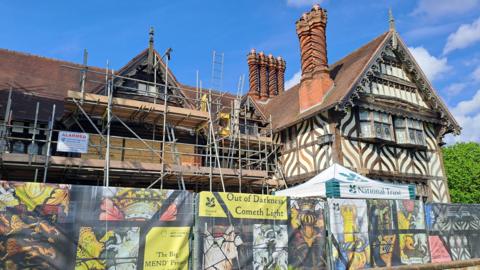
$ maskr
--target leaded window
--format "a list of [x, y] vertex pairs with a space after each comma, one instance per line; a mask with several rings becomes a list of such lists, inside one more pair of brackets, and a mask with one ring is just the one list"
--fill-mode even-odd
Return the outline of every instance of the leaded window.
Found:
[[376, 138], [391, 141], [392, 139], [392, 129], [391, 116], [386, 113], [361, 109], [359, 113], [360, 123], [360, 131], [361, 137], [368, 138]]
[[407, 118], [397, 117], [395, 120], [395, 132], [397, 143], [402, 144], [425, 145], [425, 139], [423, 125], [421, 121], [416, 120]]

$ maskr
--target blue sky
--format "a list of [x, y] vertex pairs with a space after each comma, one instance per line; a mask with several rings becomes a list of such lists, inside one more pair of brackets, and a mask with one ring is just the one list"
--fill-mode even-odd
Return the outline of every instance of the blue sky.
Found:
[[300, 0], [178, 1], [83, 1], [74, 3], [67, 1], [7, 1], [0, 3], [0, 43], [3, 48], [81, 63], [83, 47], [89, 50], [89, 64], [103, 67], [108, 59], [114, 69], [120, 68], [148, 45], [148, 31], [150, 26], [155, 26], [155, 47], [160, 53], [169, 47], [173, 48], [171, 67], [174, 73], [181, 82], [194, 85], [197, 69], [206, 87], [210, 82], [212, 50], [225, 53], [224, 76], [223, 85], [226, 90], [236, 91], [238, 80], [242, 74], [247, 74], [246, 55], [251, 48], [285, 58], [287, 62], [286, 79], [293, 83], [300, 68], [300, 60], [298, 40], [295, 31], [295, 21], [315, 3], [319, 3], [329, 11], [327, 34], [329, 63], [333, 63], [388, 29], [388, 7], [393, 9], [397, 29], [429, 77], [464, 129], [462, 136], [446, 140], [480, 141], [480, 0], [427, 0], [405, 1]]

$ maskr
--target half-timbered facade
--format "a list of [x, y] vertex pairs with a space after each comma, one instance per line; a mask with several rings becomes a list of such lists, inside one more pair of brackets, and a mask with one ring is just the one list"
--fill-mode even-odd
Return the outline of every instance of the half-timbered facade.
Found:
[[[187, 86], [178, 82], [162, 56], [154, 50], [152, 30], [149, 46], [117, 72], [3, 50], [0, 53], [0, 177], [7, 180], [30, 180], [40, 174], [68, 182], [97, 183], [106, 178], [119, 178], [116, 184], [143, 185], [154, 183], [160, 179], [173, 186], [185, 180], [187, 188], [199, 190], [216, 188], [226, 183], [227, 189], [257, 191], [267, 185], [294, 185], [307, 180], [335, 163], [340, 164], [374, 179], [399, 183], [416, 183], [418, 195], [433, 201], [449, 202], [448, 187], [440, 148], [444, 134], [460, 132], [460, 128], [420, 68], [397, 32], [391, 17], [389, 30], [335, 63], [328, 64], [326, 35], [327, 11], [316, 5], [295, 23], [300, 45], [302, 76], [301, 82], [289, 89], [284, 89], [284, 76], [286, 65], [284, 59], [252, 50], [247, 57], [249, 73], [249, 93], [242, 97]], [[58, 132], [63, 130], [91, 133], [88, 152], [80, 154], [66, 154], [50, 149], [48, 145], [55, 142]], [[113, 106], [114, 119], [108, 122], [108, 106]], [[111, 151], [106, 152], [105, 137], [111, 137]], [[53, 114], [49, 108], [57, 106]]]
[[[460, 128], [429, 82], [395, 29], [392, 17], [389, 30], [331, 66], [327, 63], [325, 30], [327, 18], [326, 11], [315, 5], [310, 12], [303, 15], [296, 24], [300, 43], [302, 63], [302, 79], [300, 83], [278, 96], [264, 101], [257, 99], [265, 115], [271, 115], [274, 132], [274, 139], [282, 145], [278, 155], [282, 174], [276, 177], [284, 177], [289, 185], [293, 185], [307, 180], [334, 163], [338, 163], [374, 179], [397, 183], [416, 183], [418, 196], [434, 201], [448, 202], [449, 198], [446, 175], [444, 170], [440, 147], [444, 135], [451, 132], [458, 133]], [[256, 93], [257, 89], [251, 87], [250, 91]]]

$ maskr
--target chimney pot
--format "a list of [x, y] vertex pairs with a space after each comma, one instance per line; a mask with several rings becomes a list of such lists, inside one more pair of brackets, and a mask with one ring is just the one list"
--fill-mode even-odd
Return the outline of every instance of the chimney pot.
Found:
[[259, 92], [259, 77], [258, 60], [258, 56], [254, 49], [252, 49], [248, 55], [247, 57], [247, 61], [249, 69], [249, 84], [250, 86], [248, 95], [254, 98], [259, 98], [260, 93]]
[[258, 53], [251, 49], [247, 56], [247, 61], [249, 69], [249, 80], [250, 86], [248, 95], [254, 98], [264, 101], [275, 96], [284, 91], [284, 81], [285, 61], [280, 57], [275, 57], [271, 54], [266, 55], [263, 51]]
[[264, 53], [260, 51], [259, 56], [260, 78], [260, 96], [261, 100], [264, 100], [268, 99], [268, 72], [267, 70], [268, 60]]
[[297, 34], [300, 42], [302, 77], [299, 92], [299, 97], [300, 111], [304, 111], [313, 106], [322, 102], [325, 94], [333, 85], [333, 81], [330, 77], [328, 66], [326, 35], [327, 11], [318, 5], [314, 5], [310, 12], [303, 14], [301, 18], [297, 21], [296, 26]]

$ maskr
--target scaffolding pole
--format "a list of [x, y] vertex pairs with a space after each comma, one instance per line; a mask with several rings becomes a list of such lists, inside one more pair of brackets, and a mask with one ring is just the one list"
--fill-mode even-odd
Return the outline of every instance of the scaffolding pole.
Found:
[[48, 128], [49, 133], [47, 143], [47, 152], [46, 154], [44, 168], [43, 183], [47, 183], [46, 182], [48, 171], [49, 162], [51, 154], [51, 145], [53, 130], [54, 123], [55, 119], [55, 114], [56, 106], [55, 104], [53, 105], [52, 114], [49, 123], [49, 130]]
[[[113, 93], [112, 92], [113, 83], [111, 79], [107, 81], [108, 102], [107, 107], [107, 126], [106, 130], [107, 134], [106, 139], [107, 143], [106, 148], [105, 162], [104, 181], [104, 186], [109, 187], [110, 171], [110, 153], [111, 141], [110, 134], [111, 130], [112, 110], [111, 106], [112, 106]], [[113, 74], [113, 69], [112, 72]]]
[[162, 136], [162, 145], [161, 162], [162, 162], [160, 179], [161, 183], [161, 189], [163, 189], [164, 177], [165, 173], [165, 158], [164, 160], [165, 154], [165, 138], [167, 118], [168, 104], [168, 66], [170, 58], [170, 53], [171, 49], [170, 48], [165, 52], [164, 57], [166, 56], [165, 67], [165, 73], [164, 96], [164, 103], [165, 109], [163, 113], [163, 117]]
[[30, 143], [28, 148], [29, 160], [29, 164], [30, 166], [32, 161], [33, 155], [35, 153], [32, 153], [34, 146], [35, 148], [36, 130], [38, 120], [39, 106], [39, 102], [37, 102], [36, 105], [35, 117], [34, 122], [32, 138], [32, 142]]
[[[215, 149], [215, 153], [218, 167], [221, 181], [222, 187], [222, 191], [224, 192], [226, 191], [224, 181], [222, 172], [221, 168], [221, 164], [220, 160], [218, 147], [217, 142], [215, 138], [214, 127], [212, 117], [211, 107], [211, 103], [209, 102], [207, 104], [207, 109], [210, 116], [210, 121], [209, 119], [210, 124], [209, 133], [210, 131], [213, 140], [213, 144]], [[210, 101], [211, 101], [211, 95], [210, 97]]]
[[86, 78], [88, 66], [87, 60], [88, 62], [88, 53], [87, 49], [84, 49], [83, 60], [83, 67], [81, 71], [81, 78], [80, 87], [82, 96], [81, 101], [82, 105], [85, 97], [85, 92]]
[[0, 131], [0, 140], [1, 138], [0, 145], [0, 150], [5, 151], [6, 151], [7, 147], [8, 147], [7, 138], [8, 129], [7, 128], [8, 122], [10, 121], [11, 113], [12, 91], [12, 87], [10, 87], [7, 103], [7, 105], [5, 111], [3, 125], [2, 129]]

